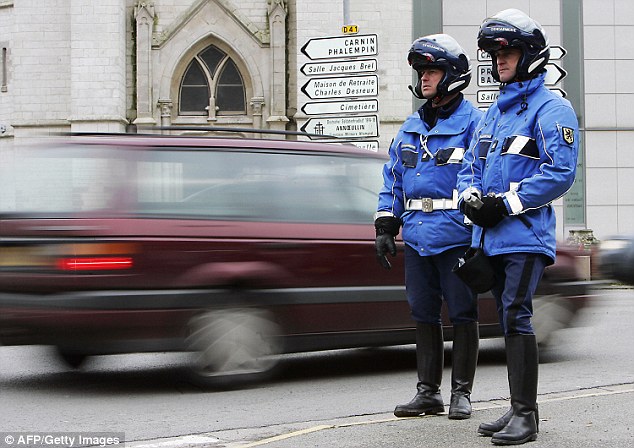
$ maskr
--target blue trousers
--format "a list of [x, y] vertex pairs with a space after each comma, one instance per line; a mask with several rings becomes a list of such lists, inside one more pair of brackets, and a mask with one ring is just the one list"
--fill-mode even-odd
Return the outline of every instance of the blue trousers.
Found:
[[492, 291], [496, 301], [500, 324], [506, 336], [517, 334], [534, 334], [531, 320], [533, 313], [532, 300], [545, 268], [550, 260], [545, 255], [532, 253], [513, 253], [493, 256], [490, 260], [496, 272], [497, 281]]
[[455, 325], [477, 321], [478, 317], [477, 304], [477, 296], [453, 273], [452, 269], [459, 257], [463, 256], [468, 246], [449, 249], [437, 255], [429, 256], [420, 256], [417, 251], [405, 244], [405, 277], [406, 293], [412, 317], [416, 322], [430, 324], [441, 324], [441, 310], [443, 298], [446, 302], [451, 322]]

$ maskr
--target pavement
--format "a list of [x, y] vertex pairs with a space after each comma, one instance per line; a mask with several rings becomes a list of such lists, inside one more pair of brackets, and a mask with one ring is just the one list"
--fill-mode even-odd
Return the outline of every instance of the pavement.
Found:
[[[347, 448], [420, 447], [446, 448], [465, 447], [493, 447], [490, 438], [477, 435], [477, 427], [482, 422], [495, 420], [508, 409], [509, 403], [505, 399], [473, 403], [474, 412], [470, 420], [449, 420], [445, 414], [408, 418], [397, 418], [390, 414], [376, 414], [346, 417], [328, 421], [313, 421], [265, 427], [239, 429], [150, 441], [126, 443], [127, 448], [250, 448], [255, 447], [278, 448], [319, 448], [343, 447]], [[630, 383], [539, 395], [540, 429], [537, 440], [526, 444], [529, 448], [595, 448], [599, 447], [624, 448], [634, 447], [634, 383]]]

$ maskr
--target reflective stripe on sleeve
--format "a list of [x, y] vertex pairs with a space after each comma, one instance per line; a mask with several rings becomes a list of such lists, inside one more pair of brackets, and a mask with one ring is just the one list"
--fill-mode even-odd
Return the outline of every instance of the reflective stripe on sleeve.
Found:
[[515, 190], [508, 192], [504, 195], [511, 209], [512, 214], [515, 215], [521, 213], [524, 209], [524, 208]]

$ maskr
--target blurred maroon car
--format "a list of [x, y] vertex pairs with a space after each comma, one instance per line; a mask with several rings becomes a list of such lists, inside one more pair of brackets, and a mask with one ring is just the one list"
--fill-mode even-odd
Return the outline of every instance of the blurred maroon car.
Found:
[[[381, 181], [382, 156], [350, 145], [277, 140], [233, 138], [171, 137], [151, 135], [80, 136], [19, 150], [0, 169], [0, 345], [51, 344], [69, 365], [77, 368], [88, 355], [153, 351], [191, 351], [191, 378], [204, 386], [233, 385], [259, 380], [270, 373], [281, 353], [343, 348], [414, 343], [414, 328], [404, 294], [402, 256], [396, 257], [392, 271], [383, 270], [375, 259], [372, 218]], [[547, 270], [536, 306], [542, 342], [555, 330], [570, 323], [576, 312], [588, 303], [586, 284], [577, 280], [574, 253], [561, 250], [556, 264]], [[480, 307], [482, 338], [501, 335], [492, 298], [484, 295]], [[449, 325], [445, 337], [452, 338]]]

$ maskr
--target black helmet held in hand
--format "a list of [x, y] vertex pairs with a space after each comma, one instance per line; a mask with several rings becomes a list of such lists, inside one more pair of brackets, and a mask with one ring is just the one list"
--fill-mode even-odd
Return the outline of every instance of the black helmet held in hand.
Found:
[[486, 19], [482, 24], [479, 31], [477, 40], [479, 48], [491, 55], [492, 59], [492, 74], [495, 80], [500, 81], [497, 69], [496, 52], [504, 48], [517, 48], [522, 51], [522, 55], [518, 63], [516, 81], [524, 81], [532, 78], [543, 70], [549, 59], [550, 50], [547, 36], [541, 25], [522, 12], [516, 9], [508, 9], [498, 13], [492, 17]]
[[437, 95], [433, 101], [438, 102], [447, 95], [461, 91], [468, 86], [471, 79], [471, 69], [468, 55], [451, 36], [444, 34], [435, 34], [419, 38], [413, 42], [408, 54], [408, 63], [419, 73], [417, 86], [410, 89], [415, 96], [422, 99], [420, 72], [423, 68], [434, 67], [444, 70], [444, 76], [437, 86]]

